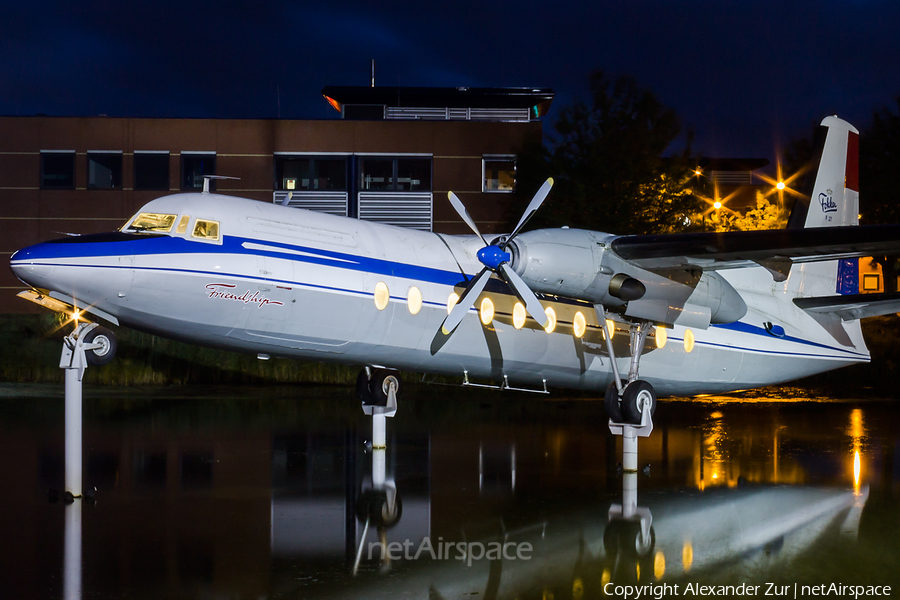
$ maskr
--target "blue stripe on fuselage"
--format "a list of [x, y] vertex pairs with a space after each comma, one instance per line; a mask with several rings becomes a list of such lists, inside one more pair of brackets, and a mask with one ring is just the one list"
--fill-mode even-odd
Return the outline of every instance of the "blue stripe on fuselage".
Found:
[[[133, 235], [131, 240], [69, 243], [65, 240], [34, 245], [20, 251], [13, 257], [13, 261], [118, 256], [169, 255], [178, 254], [239, 254], [270, 257], [410, 279], [437, 284], [454, 285], [465, 279], [460, 272], [421, 266], [304, 246], [259, 239], [225, 236], [221, 245], [192, 241], [177, 237]], [[243, 245], [248, 243], [268, 247], [248, 249]]]

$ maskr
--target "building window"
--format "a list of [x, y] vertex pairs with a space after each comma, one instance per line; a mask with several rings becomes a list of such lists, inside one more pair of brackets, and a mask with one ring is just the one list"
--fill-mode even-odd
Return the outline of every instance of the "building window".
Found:
[[483, 157], [483, 192], [505, 192], [507, 193], [515, 191], [516, 171], [516, 157], [507, 155], [497, 156], [486, 156]]
[[[212, 153], [205, 153], [183, 152], [181, 158], [181, 190], [202, 190], [203, 188], [205, 175], [215, 175], [216, 154]], [[210, 191], [215, 191], [215, 179], [210, 181]]]
[[41, 151], [41, 189], [74, 189], [75, 185], [74, 177], [75, 157], [75, 151]]
[[120, 189], [122, 185], [122, 151], [117, 152], [87, 152], [88, 166], [88, 187], [91, 189]]
[[170, 185], [169, 180], [169, 152], [141, 152], [135, 151], [134, 156], [134, 190], [168, 190]]
[[432, 158], [382, 158], [365, 158], [360, 161], [360, 191], [395, 191], [430, 192], [432, 188]]
[[275, 189], [289, 191], [345, 191], [347, 187], [347, 162], [345, 158], [295, 156], [279, 155], [275, 157]]

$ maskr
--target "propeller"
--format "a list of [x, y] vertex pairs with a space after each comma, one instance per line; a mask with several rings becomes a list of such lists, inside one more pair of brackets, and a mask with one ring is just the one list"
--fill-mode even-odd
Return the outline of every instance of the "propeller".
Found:
[[489, 244], [479, 230], [460, 199], [452, 191], [447, 194], [451, 204], [463, 220], [486, 245], [477, 252], [477, 257], [484, 267], [475, 278], [470, 281], [463, 293], [442, 324], [442, 332], [448, 336], [459, 324], [472, 307], [485, 287], [492, 273], [497, 273], [512, 289], [525, 306], [527, 312], [544, 328], [548, 322], [548, 317], [536, 296], [516, 272], [510, 266], [511, 254], [505, 250], [527, 222], [534, 214], [548, 195], [554, 181], [550, 177], [541, 186], [529, 204], [512, 233], [498, 244]]

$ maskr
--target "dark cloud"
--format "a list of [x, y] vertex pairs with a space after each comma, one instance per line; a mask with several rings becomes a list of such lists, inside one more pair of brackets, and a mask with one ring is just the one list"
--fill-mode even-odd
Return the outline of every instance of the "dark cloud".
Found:
[[296, 118], [336, 118], [318, 92], [326, 85], [368, 85], [371, 58], [377, 60], [377, 82], [382, 85], [437, 86], [546, 86], [557, 90], [557, 106], [585, 96], [588, 72], [599, 67], [611, 75], [628, 74], [653, 91], [695, 132], [697, 149], [714, 156], [773, 156], [775, 146], [807, 133], [824, 115], [836, 113], [863, 127], [876, 107], [889, 104], [900, 92], [900, 3], [874, 0], [715, 1], [481, 2], [463, 0], [451, 3], [345, 1], [338, 3], [204, 1], [187, 3], [165, 0], [141, 3], [93, 2], [86, 6], [69, 2], [7, 3], [0, 8], [0, 114], [23, 114], [218, 117], [275, 117]]

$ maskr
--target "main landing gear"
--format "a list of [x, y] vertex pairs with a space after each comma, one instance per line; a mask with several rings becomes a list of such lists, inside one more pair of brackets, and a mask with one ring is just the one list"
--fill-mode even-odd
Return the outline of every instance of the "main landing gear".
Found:
[[[611, 422], [619, 424], [641, 425], [645, 414], [652, 416], [656, 408], [656, 394], [651, 384], [639, 378], [639, 363], [646, 339], [652, 327], [651, 322], [642, 321], [629, 324], [631, 361], [627, 380], [622, 382], [617, 366], [611, 336], [607, 330], [603, 330], [614, 378], [613, 383], [607, 388], [604, 398], [604, 405]], [[600, 324], [606, 324], [606, 314], [602, 305], [595, 305]]]

